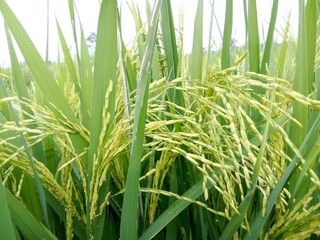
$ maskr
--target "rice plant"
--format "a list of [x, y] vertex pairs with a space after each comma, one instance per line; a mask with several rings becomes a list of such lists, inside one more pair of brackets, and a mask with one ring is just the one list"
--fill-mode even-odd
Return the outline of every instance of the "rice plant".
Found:
[[[64, 60], [50, 64], [41, 57], [27, 33], [4, 0], [0, 0], [0, 11], [5, 20], [5, 29], [11, 60], [11, 69], [1, 69], [0, 82], [0, 201], [0, 235], [10, 239], [229, 239], [316, 239], [320, 234], [320, 157], [319, 43], [319, 1], [299, 1], [299, 39], [291, 38], [289, 23], [283, 30], [283, 43], [274, 43], [278, 1], [274, 0], [266, 42], [260, 43], [255, 0], [244, 1], [248, 48], [238, 46], [230, 48], [231, 41], [233, 1], [226, 1], [225, 25], [221, 50], [214, 53], [203, 48], [204, 0], [199, 0], [196, 10], [192, 52], [186, 55], [183, 50], [183, 24], [174, 22], [171, 0], [145, 2], [147, 21], [143, 22], [139, 9], [132, 3], [127, 3], [135, 20], [136, 31], [135, 42], [126, 46], [122, 38], [121, 13], [116, 0], [101, 0], [95, 51], [92, 56], [86, 43], [80, 16], [77, 20], [75, 1], [69, 0], [70, 23], [73, 28], [75, 51], [71, 53], [58, 19], [57, 27]], [[19, 65], [12, 37], [22, 53], [32, 78], [25, 74], [25, 66]]]

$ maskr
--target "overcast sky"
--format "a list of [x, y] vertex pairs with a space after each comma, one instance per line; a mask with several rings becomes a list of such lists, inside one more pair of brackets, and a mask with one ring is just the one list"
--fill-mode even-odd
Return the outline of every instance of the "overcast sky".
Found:
[[[42, 56], [45, 56], [46, 42], [46, 8], [47, 0], [7, 0], [7, 2], [23, 25], [31, 38], [37, 47]], [[49, 56], [51, 60], [56, 60], [58, 50], [58, 38], [55, 23], [55, 15], [61, 26], [69, 45], [72, 45], [72, 32], [69, 18], [68, 1], [64, 0], [49, 0], [50, 8], [50, 29]], [[178, 25], [178, 14], [180, 8], [184, 13], [184, 42], [186, 51], [190, 51], [192, 45], [193, 25], [197, 1], [193, 0], [172, 0], [173, 13], [176, 26]], [[96, 32], [99, 9], [99, 0], [75, 0], [76, 5], [82, 22], [86, 37], [92, 32]], [[281, 31], [290, 12], [291, 12], [291, 25], [293, 33], [297, 33], [298, 17], [298, 1], [290, 0], [281, 0], [279, 3], [279, 9], [277, 21], [277, 29]], [[245, 40], [245, 29], [243, 11], [243, 0], [234, 0], [233, 31], [233, 38], [237, 39], [237, 44], [243, 44]], [[121, 9], [123, 18], [122, 23], [123, 36], [126, 43], [130, 43], [135, 35], [134, 30], [134, 21], [124, 0]], [[257, 0], [257, 6], [259, 17], [259, 27], [262, 34], [262, 29], [267, 33], [268, 23], [270, 16], [272, 4], [273, 0]], [[0, 15], [0, 66], [5, 66], [9, 64], [10, 60], [8, 54], [2, 16]], [[204, 9], [204, 44], [208, 43], [211, 8], [210, 5], [210, 0], [204, 0], [205, 4]], [[223, 32], [225, 9], [225, 1], [222, 0], [214, 1], [215, 12], [220, 29]], [[214, 21], [212, 38], [216, 47], [220, 47], [221, 39], [216, 21]], [[133, 0], [133, 2], [139, 6], [141, 13], [145, 12], [143, 7], [146, 0]], [[20, 54], [19, 60], [23, 59]], [[279, 34], [278, 40], [281, 39]]]

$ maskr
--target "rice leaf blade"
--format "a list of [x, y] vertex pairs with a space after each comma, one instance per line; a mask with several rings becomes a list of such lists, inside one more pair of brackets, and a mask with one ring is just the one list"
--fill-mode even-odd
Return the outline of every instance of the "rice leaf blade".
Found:
[[5, 194], [10, 211], [11, 217], [12, 217], [12, 221], [16, 224], [17, 227], [23, 234], [27, 239], [49, 239], [56, 240], [57, 238], [47, 229], [37, 221], [34, 217], [19, 200], [16, 199], [9, 190], [5, 189]]
[[72, 59], [71, 53], [70, 52], [66, 41], [60, 25], [57, 19], [56, 20], [56, 24], [58, 32], [58, 34], [61, 46], [65, 61], [65, 63], [67, 66], [69, 71], [70, 77], [72, 81], [75, 85], [77, 92], [80, 93], [80, 87], [78, 77], [76, 73], [76, 69]]
[[46, 99], [60, 109], [63, 114], [72, 122], [77, 123], [78, 121], [75, 116], [71, 108], [64, 97], [62, 92], [58, 86], [52, 74], [47, 67], [45, 63], [21, 24], [7, 4], [4, 0], [0, 0], [0, 10], [23, 55], [30, 68], [30, 69], [33, 74], [35, 79], [39, 85]]
[[176, 40], [174, 23], [172, 13], [171, 4], [171, 0], [164, 0], [162, 1], [161, 12], [161, 18], [162, 16], [161, 26], [163, 37], [163, 41], [166, 54], [168, 63], [168, 68], [170, 80], [175, 79], [177, 75], [178, 61], [178, 57]]
[[253, 72], [259, 73], [260, 67], [260, 48], [259, 33], [257, 17], [257, 13], [256, 0], [249, 0], [248, 3], [248, 22], [247, 20], [248, 28], [248, 42], [249, 62], [249, 70]]
[[[195, 184], [187, 191], [182, 195], [183, 198], [188, 199], [191, 201], [187, 201], [182, 199], [178, 199], [174, 201], [174, 203], [169, 206], [155, 221], [140, 237], [139, 240], [146, 240], [151, 239], [160, 231], [165, 227], [186, 208], [190, 205], [192, 200], [195, 200], [200, 197], [203, 193], [203, 180], [200, 180]], [[208, 180], [207, 184], [207, 188], [210, 188], [212, 184]]]
[[[297, 63], [294, 84], [294, 90], [298, 91], [306, 96], [308, 93], [309, 86], [308, 85], [308, 77], [307, 66], [308, 62], [307, 53], [307, 49], [306, 24], [305, 9], [303, 0], [299, 0], [299, 21], [298, 40], [297, 59]], [[299, 121], [303, 128], [300, 127], [293, 124], [291, 124], [290, 137], [295, 145], [297, 146], [301, 145], [306, 135], [308, 128], [307, 124], [308, 122], [308, 109], [300, 103], [294, 101], [293, 106], [293, 117]]]
[[[95, 219], [91, 219], [91, 206], [93, 199], [92, 193], [90, 192], [94, 174], [93, 170], [93, 166], [98, 159], [97, 159], [100, 154], [99, 150], [100, 140], [104, 122], [103, 115], [104, 108], [106, 108], [107, 114], [109, 118], [106, 129], [106, 134], [110, 134], [110, 130], [114, 122], [116, 97], [117, 77], [117, 61], [118, 57], [117, 48], [117, 6], [115, 0], [107, 1], [106, 0], [102, 2], [99, 15], [97, 35], [96, 49], [94, 71], [94, 76], [92, 89], [91, 102], [90, 139], [88, 157], [87, 196], [87, 239], [91, 238], [95, 222]], [[111, 92], [108, 99], [108, 105], [105, 106], [105, 100], [107, 88], [111, 86]], [[101, 195], [98, 197], [103, 199], [106, 197]], [[104, 225], [104, 222], [96, 224]], [[102, 227], [99, 231], [103, 231]]]
[[140, 70], [137, 90], [136, 105], [134, 111], [134, 121], [129, 166], [126, 182], [126, 188], [123, 201], [120, 228], [120, 239], [137, 239], [138, 235], [138, 194], [140, 171], [140, 163], [142, 155], [142, 148], [144, 140], [144, 130], [146, 119], [148, 92], [148, 80], [150, 76], [151, 61], [154, 48], [161, 3], [161, 0], [155, 1], [146, 42], [146, 47], [143, 56]]
[[[176, 37], [175, 32], [175, 28], [172, 13], [171, 0], [163, 0], [161, 8], [161, 28], [163, 36], [163, 42], [166, 56], [167, 60], [167, 81], [171, 81], [177, 78], [179, 61], [177, 49]], [[174, 102], [179, 106], [183, 106], [185, 105], [183, 96], [181, 91], [174, 89], [169, 89], [168, 94], [170, 100]], [[175, 124], [175, 129], [179, 131], [180, 127], [178, 124]], [[180, 81], [177, 86], [183, 86]]]
[[270, 63], [269, 64], [270, 61], [271, 49], [273, 41], [274, 33], [275, 26], [277, 17], [278, 10], [279, 0], [274, 0], [273, 3], [270, 20], [266, 41], [261, 64], [261, 68], [260, 73], [265, 74], [267, 73], [267, 67]]
[[83, 125], [89, 129], [90, 125], [90, 117], [92, 101], [93, 76], [92, 75], [92, 66], [89, 53], [87, 44], [85, 39], [82, 25], [80, 23], [81, 31], [81, 51], [80, 72], [80, 77], [81, 93], [80, 97], [81, 105], [81, 111], [82, 121]]
[[1, 201], [0, 210], [0, 235], [2, 236], [6, 236], [6, 238], [10, 239], [14, 239], [16, 238], [14, 228], [14, 226], [12, 222], [10, 213], [7, 199], [5, 193], [5, 187], [3, 184], [2, 179], [0, 174], [0, 203]]
[[75, 14], [75, 5], [74, 0], [68, 0], [68, 7], [70, 16], [70, 20], [72, 28], [73, 37], [75, 46], [76, 54], [77, 63], [80, 65], [80, 56], [78, 42], [77, 30]]
[[202, 53], [203, 33], [203, 0], [199, 0], [198, 2], [195, 20], [194, 22], [194, 26], [193, 43], [192, 52], [190, 60], [190, 75], [191, 79], [196, 79], [200, 80], [202, 76], [202, 59], [203, 51]]
[[221, 65], [221, 69], [223, 70], [230, 67], [231, 65], [230, 59], [231, 37], [232, 33], [233, 13], [233, 0], [227, 0], [226, 3], [226, 10], [225, 17], [224, 30], [222, 46]]

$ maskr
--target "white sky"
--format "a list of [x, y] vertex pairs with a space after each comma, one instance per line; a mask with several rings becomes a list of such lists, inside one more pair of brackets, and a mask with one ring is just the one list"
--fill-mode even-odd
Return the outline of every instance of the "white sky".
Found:
[[[7, 2], [23, 25], [31, 38], [37, 47], [42, 56], [45, 56], [46, 44], [46, 7], [47, 1], [43, 0], [7, 0]], [[58, 51], [58, 37], [55, 24], [55, 15], [61, 26], [69, 45], [72, 45], [72, 31], [69, 16], [68, 1], [64, 0], [49, 0], [50, 6], [50, 28], [49, 51], [49, 56], [51, 60], [56, 60]], [[197, 1], [193, 0], [171, 0], [176, 28], [178, 25], [178, 17], [179, 9], [183, 8], [184, 14], [184, 41], [186, 51], [190, 51], [192, 45], [193, 25]], [[99, 9], [99, 0], [75, 0], [83, 26], [86, 37], [92, 32], [96, 32]], [[298, 1], [286, 0], [280, 0], [277, 21], [277, 29], [284, 28], [286, 19], [291, 11], [291, 25], [293, 33], [297, 33], [298, 19]], [[237, 44], [243, 44], [245, 40], [245, 29], [243, 11], [243, 0], [234, 0], [233, 21], [233, 38], [238, 39]], [[268, 28], [268, 22], [271, 14], [272, 0], [257, 0], [257, 6], [259, 17], [259, 27], [262, 35], [262, 28], [266, 34]], [[134, 38], [134, 22], [125, 2], [123, 0], [122, 9], [123, 13], [122, 26], [124, 40], [128, 43]], [[5, 34], [3, 26], [3, 20], [0, 13], [0, 66], [6, 66], [10, 64]], [[211, 9], [209, 2], [213, 0], [204, 0], [204, 46], [208, 44]], [[223, 34], [223, 30], [225, 11], [225, 1], [221, 0], [214, 0], [214, 8], [218, 23]], [[212, 37], [216, 44], [216, 47], [220, 47], [221, 40], [215, 19], [213, 25]], [[140, 13], [145, 12], [144, 6], [145, 0], [131, 0], [140, 7]], [[20, 53], [19, 60], [23, 59]]]

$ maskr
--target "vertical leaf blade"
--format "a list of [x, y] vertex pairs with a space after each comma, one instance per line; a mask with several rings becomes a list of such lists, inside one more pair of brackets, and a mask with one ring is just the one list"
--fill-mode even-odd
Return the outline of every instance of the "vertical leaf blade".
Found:
[[194, 25], [194, 29], [193, 42], [192, 53], [190, 61], [191, 66], [190, 67], [190, 75], [191, 79], [201, 79], [202, 75], [202, 56], [203, 50], [202, 52], [203, 34], [203, 0], [199, 0], [198, 3], [196, 15]]
[[[38, 220], [34, 218], [34, 217], [28, 210], [9, 190], [5, 189], [5, 193], [7, 201], [9, 207], [12, 220], [20, 231], [22, 232], [23, 236], [27, 238], [28, 239], [42, 239], [55, 240], [57, 239], [51, 232], [38, 222]], [[0, 235], [3, 236], [7, 236], [5, 235]]]
[[89, 128], [90, 126], [90, 116], [92, 100], [93, 77], [92, 74], [92, 66], [88, 49], [84, 35], [83, 28], [81, 24], [81, 51], [80, 72], [80, 76], [81, 96], [80, 94], [81, 108], [82, 122], [85, 127]]
[[171, 5], [171, 1], [169, 0], [162, 0], [161, 15], [162, 19], [161, 23], [161, 27], [163, 36], [163, 41], [166, 55], [168, 64], [168, 68], [170, 80], [175, 79], [177, 75], [178, 59], [177, 47], [176, 40], [175, 31], [172, 13]]
[[5, 188], [2, 182], [2, 179], [0, 174], [0, 203], [1, 201], [0, 210], [0, 236], [4, 236], [8, 239], [15, 239], [14, 226], [12, 222], [10, 213], [8, 205], [6, 196], [5, 195]]
[[[306, 23], [306, 18], [305, 13], [304, 0], [299, 0], [299, 18], [298, 41], [297, 58], [295, 79], [294, 82], [294, 90], [298, 91], [306, 96], [308, 93], [308, 77], [307, 66], [308, 62], [307, 53], [307, 48]], [[308, 109], [300, 103], [294, 101], [293, 106], [293, 117], [298, 120], [303, 127], [297, 126], [292, 123], [290, 131], [290, 136], [294, 144], [297, 146], [301, 145], [305, 137], [307, 129], [308, 115]]]
[[[99, 153], [99, 141], [103, 126], [103, 115], [104, 107], [106, 107], [110, 117], [106, 131], [108, 132], [113, 124], [115, 113], [116, 92], [117, 82], [116, 76], [117, 70], [117, 61], [118, 57], [117, 50], [117, 5], [116, 0], [112, 0], [110, 1], [104, 0], [101, 5], [99, 16], [98, 24], [96, 48], [94, 71], [94, 77], [92, 89], [91, 102], [90, 136], [88, 159], [87, 196], [87, 238], [90, 238], [93, 230], [92, 221], [95, 221], [90, 217], [91, 209], [92, 193], [90, 193], [90, 188], [93, 175], [93, 166], [97, 160], [97, 157]], [[105, 97], [107, 89], [111, 83], [112, 89], [108, 101], [108, 105], [105, 106]], [[103, 196], [99, 196], [99, 198], [103, 198]]]
[[63, 33], [60, 25], [58, 21], [56, 19], [56, 22], [60, 43], [63, 53], [65, 61], [65, 63], [67, 66], [69, 71], [70, 77], [72, 81], [75, 85], [77, 91], [80, 92], [80, 89], [78, 77], [76, 73], [76, 71], [72, 58], [71, 54], [68, 47]]
[[268, 66], [270, 61], [271, 49], [274, 35], [274, 31], [277, 17], [278, 7], [279, 0], [274, 0], [273, 3], [272, 9], [269, 26], [267, 37], [264, 50], [263, 57], [261, 65], [261, 71], [259, 71], [263, 74], [266, 74], [267, 66], [267, 64]]
[[256, 0], [249, 0], [248, 5], [248, 22], [247, 20], [248, 27], [248, 42], [249, 62], [249, 70], [253, 72], [259, 72], [260, 64], [260, 46], [258, 25], [257, 16]]
[[137, 239], [138, 235], [138, 193], [140, 172], [140, 168], [144, 138], [144, 130], [146, 119], [148, 92], [148, 81], [150, 74], [151, 64], [155, 41], [159, 14], [160, 12], [161, 0], [155, 2], [148, 32], [146, 45], [139, 74], [138, 89], [137, 87], [136, 105], [134, 111], [134, 125], [132, 137], [132, 142], [128, 172], [126, 180], [126, 188], [124, 196], [121, 219], [120, 232], [120, 239]]
[[221, 68], [222, 70], [230, 67], [230, 47], [232, 30], [233, 16], [233, 0], [227, 0], [226, 3], [226, 10], [225, 17], [224, 30], [222, 46], [221, 66]]

